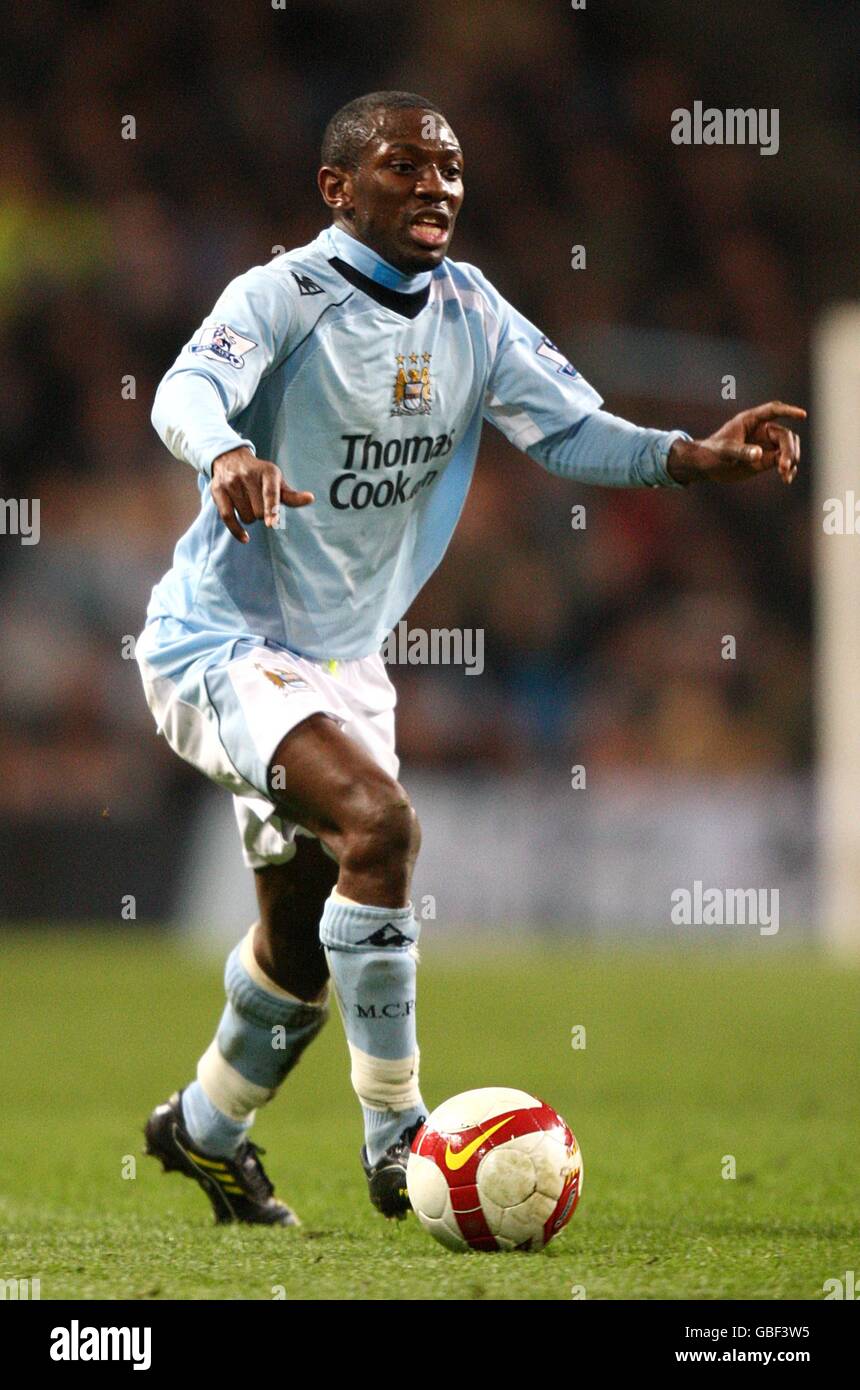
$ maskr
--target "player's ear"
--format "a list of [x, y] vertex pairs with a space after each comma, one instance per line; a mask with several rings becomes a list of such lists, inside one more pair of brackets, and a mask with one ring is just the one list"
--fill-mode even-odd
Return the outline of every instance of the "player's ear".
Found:
[[319, 171], [317, 180], [320, 193], [328, 207], [347, 216], [353, 216], [352, 206], [354, 193], [351, 175], [346, 171], [330, 166], [323, 166]]

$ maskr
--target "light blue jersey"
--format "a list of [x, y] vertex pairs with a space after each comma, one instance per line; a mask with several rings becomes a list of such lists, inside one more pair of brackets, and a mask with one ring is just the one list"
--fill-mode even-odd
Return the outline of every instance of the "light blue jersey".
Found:
[[[676, 486], [664, 467], [669, 447], [682, 433], [641, 429], [600, 410], [601, 398], [545, 336], [501, 297], [476, 267], [446, 259], [437, 269], [408, 278], [340, 229], [328, 228], [313, 241], [233, 280], [159, 386], [151, 418], [166, 447], [199, 470], [200, 513], [176, 547], [173, 567], [153, 591], [147, 620], [173, 619], [189, 634], [250, 635], [316, 660], [361, 658], [377, 651], [443, 557], [468, 494], [484, 419], [546, 468], [565, 477], [610, 486]], [[243, 443], [277, 464], [290, 487], [315, 493], [315, 502], [299, 510], [281, 507], [279, 528], [251, 525], [249, 544], [241, 545], [225, 528], [209, 491], [212, 463], [220, 454]], [[410, 294], [429, 291], [425, 306], [411, 318], [361, 287], [330, 263], [337, 257], [386, 290]]]

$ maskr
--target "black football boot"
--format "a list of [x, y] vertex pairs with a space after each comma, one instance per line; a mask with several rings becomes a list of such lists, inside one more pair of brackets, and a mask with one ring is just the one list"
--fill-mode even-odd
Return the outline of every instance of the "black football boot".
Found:
[[424, 1116], [404, 1131], [396, 1143], [389, 1147], [376, 1163], [369, 1164], [366, 1147], [362, 1147], [360, 1157], [367, 1180], [371, 1204], [387, 1218], [403, 1219], [411, 1209], [406, 1183], [406, 1168], [413, 1140], [424, 1123]]
[[246, 1140], [233, 1158], [217, 1157], [201, 1153], [184, 1127], [180, 1092], [176, 1092], [164, 1103], [155, 1108], [145, 1126], [145, 1153], [160, 1159], [164, 1172], [177, 1171], [195, 1180], [207, 1195], [213, 1207], [216, 1224], [240, 1223], [287, 1226], [301, 1225], [299, 1218], [286, 1204], [274, 1197], [274, 1190], [257, 1155], [265, 1151]]

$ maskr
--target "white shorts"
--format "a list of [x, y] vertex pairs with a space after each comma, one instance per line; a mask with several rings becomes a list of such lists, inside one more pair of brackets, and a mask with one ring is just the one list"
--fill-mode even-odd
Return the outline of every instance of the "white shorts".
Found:
[[194, 632], [172, 619], [157, 619], [149, 623], [137, 641], [136, 652], [147, 700], [159, 731], [178, 755], [233, 794], [245, 863], [253, 868], [289, 861], [296, 853], [295, 837], [303, 828], [280, 817], [268, 791], [268, 772], [276, 751], [283, 737], [313, 713], [330, 715], [390, 775], [396, 778], [400, 764], [395, 752], [394, 709], [397, 697], [380, 654], [349, 661], [312, 661], [263, 639]]

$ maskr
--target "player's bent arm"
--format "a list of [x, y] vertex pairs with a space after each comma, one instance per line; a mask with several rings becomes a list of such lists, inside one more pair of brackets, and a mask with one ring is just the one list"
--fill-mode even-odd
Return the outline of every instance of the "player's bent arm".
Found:
[[242, 524], [262, 519], [269, 528], [279, 525], [281, 505], [298, 508], [313, 502], [313, 494], [289, 488], [275, 462], [256, 457], [253, 441], [240, 435], [229, 423], [250, 403], [262, 379], [278, 365], [288, 351], [296, 323], [293, 305], [283, 283], [265, 267], [256, 267], [230, 283], [195, 336], [185, 347], [157, 389], [151, 416], [154, 427], [171, 453], [210, 479], [212, 497], [226, 528], [243, 544], [250, 539]]
[[555, 474], [590, 483], [616, 487], [683, 487], [667, 470], [667, 457], [675, 441], [690, 439], [681, 429], [668, 432], [641, 428], [600, 409], [603, 399], [547, 337], [497, 292], [476, 267], [463, 267], [479, 289], [485, 303], [485, 322], [491, 362], [484, 402], [484, 416], [515, 445]]
[[213, 460], [222, 452], [242, 446], [253, 449], [252, 441], [243, 438], [228, 424], [250, 403], [263, 377], [277, 366], [289, 348], [297, 318], [286, 286], [264, 265], [250, 270], [231, 281], [196, 334], [184, 347], [159, 386], [152, 412], [152, 423], [171, 452], [210, 478]]
[[214, 460], [229, 450], [244, 448], [254, 451], [253, 442], [240, 436], [230, 425], [226, 416], [226, 407], [216, 383], [206, 374], [190, 371], [180, 371], [166, 376], [158, 387], [151, 412], [152, 425], [167, 448], [179, 460], [191, 464], [197, 471], [210, 478]]
[[696, 480], [739, 481], [776, 468], [783, 483], [793, 482], [801, 452], [798, 437], [779, 418], [797, 421], [807, 416], [803, 408], [773, 400], [735, 415], [707, 438], [695, 441], [681, 429], [667, 432], [642, 428], [600, 409], [603, 400], [551, 341], [499, 294], [476, 267], [463, 264], [459, 269], [473, 283], [483, 301], [490, 363], [483, 415], [515, 445], [554, 473], [584, 482], [617, 487], [683, 487]]

